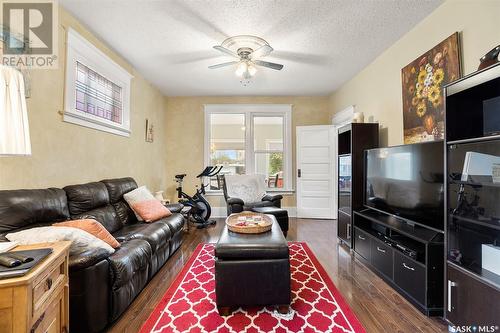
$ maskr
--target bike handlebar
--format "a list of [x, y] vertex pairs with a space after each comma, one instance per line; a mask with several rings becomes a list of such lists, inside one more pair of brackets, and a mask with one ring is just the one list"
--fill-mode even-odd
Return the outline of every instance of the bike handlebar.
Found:
[[218, 166], [220, 167], [215, 166], [212, 170], [212, 172], [207, 175], [207, 176], [211, 177], [216, 175], [222, 170], [223, 166]]
[[207, 166], [198, 176], [197, 174], [197, 178], [206, 177], [211, 177], [216, 175], [222, 170], [223, 166]]

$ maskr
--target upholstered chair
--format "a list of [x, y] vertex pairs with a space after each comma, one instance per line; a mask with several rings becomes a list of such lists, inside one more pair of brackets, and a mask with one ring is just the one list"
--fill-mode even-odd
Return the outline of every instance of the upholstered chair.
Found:
[[281, 208], [281, 203], [282, 195], [274, 195], [266, 194], [265, 176], [261, 175], [219, 175], [218, 177], [219, 187], [223, 189], [224, 196], [227, 204], [227, 211], [228, 215], [245, 211], [251, 211], [255, 208], [262, 207], [272, 207]]

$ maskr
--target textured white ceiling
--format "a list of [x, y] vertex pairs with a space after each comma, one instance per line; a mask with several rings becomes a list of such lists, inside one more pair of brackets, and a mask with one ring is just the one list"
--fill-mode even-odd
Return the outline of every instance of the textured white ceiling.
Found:
[[[324, 95], [330, 93], [351, 78], [438, 6], [443, 0], [204, 0], [59, 0], [61, 4], [98, 36], [124, 57], [144, 76], [169, 96], [194, 95]], [[267, 40], [275, 51], [263, 60], [281, 63], [285, 66], [283, 70], [277, 71], [260, 67], [252, 83], [245, 87], [240, 84], [233, 67], [210, 70], [207, 65], [233, 60], [211, 48], [228, 37], [241, 34], [257, 35]]]

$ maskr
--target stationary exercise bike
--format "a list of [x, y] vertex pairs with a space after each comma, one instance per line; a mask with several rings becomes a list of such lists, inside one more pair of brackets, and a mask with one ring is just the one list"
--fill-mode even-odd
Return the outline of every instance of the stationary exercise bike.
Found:
[[188, 220], [194, 222], [197, 226], [198, 229], [204, 228], [210, 225], [213, 225], [217, 222], [214, 220], [210, 220], [211, 212], [211, 206], [205, 198], [205, 189], [208, 185], [204, 184], [204, 178], [216, 176], [222, 169], [222, 166], [208, 166], [199, 175], [195, 176], [200, 179], [200, 187], [197, 189], [195, 194], [191, 196], [183, 192], [182, 186], [183, 180], [186, 174], [175, 175], [175, 180], [178, 184], [176, 190], [178, 194], [179, 202], [189, 209], [185, 213]]

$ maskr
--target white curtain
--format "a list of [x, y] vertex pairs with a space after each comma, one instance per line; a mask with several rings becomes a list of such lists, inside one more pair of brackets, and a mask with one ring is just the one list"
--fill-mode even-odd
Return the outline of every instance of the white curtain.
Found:
[[31, 149], [27, 110], [25, 98], [25, 90], [23, 76], [17, 69], [0, 65], [0, 155], [31, 155]]

